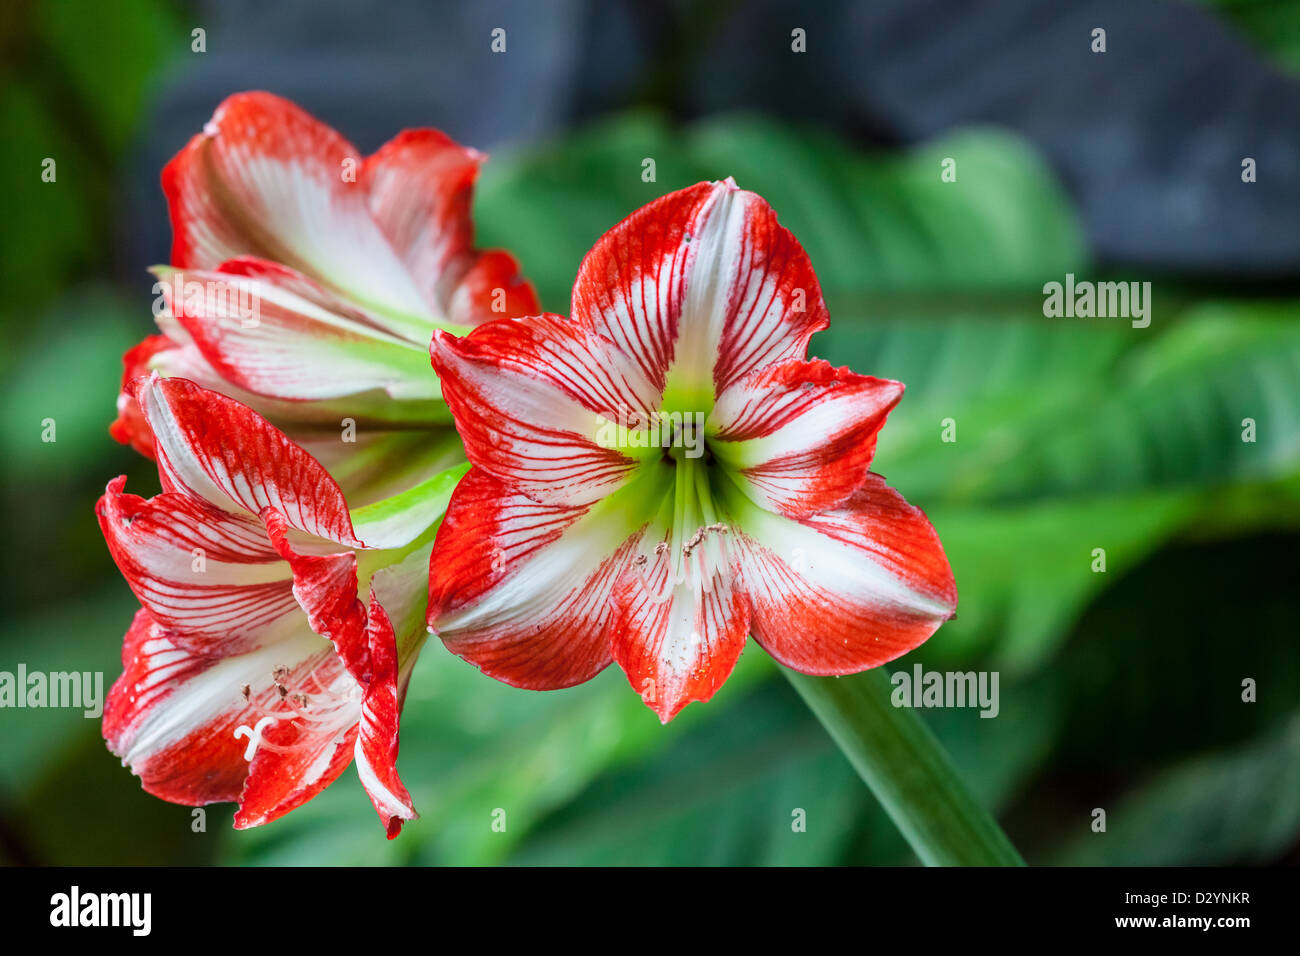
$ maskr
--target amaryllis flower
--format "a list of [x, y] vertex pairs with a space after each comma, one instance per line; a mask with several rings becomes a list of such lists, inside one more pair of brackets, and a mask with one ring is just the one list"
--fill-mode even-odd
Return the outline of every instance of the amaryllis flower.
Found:
[[437, 332], [431, 355], [473, 466], [454, 493], [431, 560], [429, 622], [450, 649], [494, 677], [520, 687], [546, 689], [578, 684], [616, 660], [646, 703], [666, 722], [691, 701], [709, 699], [731, 672], [750, 634], [779, 662], [810, 675], [848, 674], [879, 665], [921, 644], [955, 611], [956, 589], [942, 546], [925, 516], [869, 471], [878, 433], [904, 386], [805, 358], [811, 335], [829, 324], [818, 282], [807, 256], [765, 201], [730, 181], [695, 185], [646, 205], [601, 238], [582, 263], [574, 288], [571, 321], [552, 315], [490, 322], [462, 338]]
[[366, 158], [340, 135], [290, 102], [263, 92], [236, 94], [220, 104], [212, 119], [165, 168], [163, 178], [174, 234], [170, 265], [157, 269], [155, 313], [161, 332], [128, 352], [114, 436], [149, 455], [152, 441], [129, 386], [149, 371], [188, 379], [238, 399], [284, 430], [334, 473], [354, 506], [400, 491], [463, 459], [426, 356], [433, 329], [466, 329], [487, 320], [536, 312], [536, 296], [508, 252], [474, 250], [470, 203], [478, 168], [485, 157], [432, 129], [406, 130]]
[[96, 511], [114, 559], [142, 605], [125, 637], [124, 672], [112, 689], [104, 714], [104, 733], [111, 749], [139, 775], [147, 792], [180, 804], [238, 801], [237, 828], [270, 822], [316, 795], [352, 762], [391, 838], [416, 813], [396, 771], [399, 712], [407, 681], [425, 635], [425, 577], [433, 526], [446, 501], [435, 489], [350, 512], [338, 485], [318, 462], [248, 407], [188, 381], [155, 376], [136, 380], [130, 393], [155, 448], [163, 493], [147, 500], [124, 492], [125, 477], [112, 480]]

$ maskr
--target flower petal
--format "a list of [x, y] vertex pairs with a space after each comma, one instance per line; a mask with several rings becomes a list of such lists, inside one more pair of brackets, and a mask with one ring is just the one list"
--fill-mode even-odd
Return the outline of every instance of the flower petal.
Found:
[[153, 436], [135, 399], [130, 387], [134, 380], [150, 372], [151, 364], [159, 353], [178, 350], [180, 345], [165, 335], [151, 335], [123, 354], [123, 368], [122, 388], [117, 400], [118, 416], [109, 428], [110, 434], [119, 443], [130, 446], [140, 453], [152, 459], [155, 455]]
[[616, 612], [611, 643], [613, 655], [634, 688], [665, 725], [690, 702], [709, 700], [731, 673], [746, 644], [749, 622], [749, 604], [734, 586], [727, 568], [715, 569], [707, 581], [708, 591], [703, 591], [698, 580], [690, 577], [675, 585], [670, 581], [668, 560], [648, 562], [645, 576], [626, 572], [620, 580], [616, 594]]
[[380, 311], [391, 327], [413, 332], [430, 326], [433, 318], [415, 282], [370, 212], [360, 153], [336, 132], [287, 100], [260, 91], [229, 96], [217, 109], [208, 125], [163, 170], [163, 187], [169, 202], [174, 236], [171, 263], [181, 269], [215, 269], [228, 259], [247, 255], [272, 260], [313, 277], [364, 306]]
[[643, 207], [602, 236], [583, 261], [575, 283], [571, 312], [575, 321], [612, 339], [658, 388], [676, 392], [684, 411], [707, 411], [715, 395], [757, 367], [790, 358], [803, 358], [811, 335], [827, 326], [828, 320], [818, 281], [806, 254], [763, 198], [727, 182], [703, 183], [669, 194]]
[[[363, 317], [325, 307], [333, 304], [327, 294], [312, 296], [311, 281], [279, 268], [272, 272], [256, 260], [234, 260], [217, 270], [157, 270], [170, 313], [222, 379], [258, 395], [290, 400], [324, 400], [381, 389], [392, 399], [437, 399], [437, 383], [428, 371], [423, 341], [418, 345], [368, 323]], [[267, 281], [266, 275], [275, 275], [277, 282]]]
[[317, 461], [247, 406], [182, 379], [155, 377], [137, 380], [134, 393], [155, 436], [160, 473], [166, 491], [184, 491], [225, 509], [231, 505], [255, 515], [270, 507], [281, 514], [291, 528], [350, 547], [364, 547], [353, 532], [346, 503], [337, 484]]
[[637, 460], [615, 447], [603, 447], [598, 441], [604, 424], [634, 416], [646, 421], [659, 398], [647, 380], [604, 340], [555, 315], [487, 323], [461, 339], [442, 332], [435, 333], [431, 347], [432, 362], [472, 463], [508, 482], [511, 487], [543, 503], [574, 506], [595, 502], [625, 483], [635, 473]]
[[460, 145], [436, 129], [405, 130], [365, 161], [365, 176], [371, 212], [418, 283], [427, 304], [439, 318], [455, 325], [475, 326], [494, 319], [533, 315], [540, 311], [534, 288], [521, 276], [517, 260], [504, 251], [477, 252], [473, 248], [473, 229], [470, 211], [473, 187], [485, 155]]
[[615, 579], [630, 549], [631, 528], [625, 502], [616, 494], [600, 510], [540, 504], [512, 490], [483, 469], [474, 466], [458, 485], [436, 539], [430, 565], [428, 623], [450, 650], [489, 675], [517, 687], [552, 690], [588, 680], [609, 664], [610, 597]]
[[231, 658], [197, 656], [175, 642], [170, 633], [142, 610], [138, 611], [125, 639], [123, 649], [124, 673], [115, 681], [104, 710], [103, 731], [108, 747], [139, 776], [146, 791], [171, 802], [193, 805], [238, 800], [249, 766], [244, 757], [249, 742], [235, 734], [242, 725], [252, 729], [262, 712], [278, 697], [275, 674], [281, 667], [298, 674], [308, 673], [316, 662], [332, 655], [326, 642], [306, 632]]
[[924, 515], [872, 473], [862, 488], [837, 509], [796, 521], [750, 505], [737, 505], [741, 574], [753, 611], [751, 631], [756, 640], [781, 663], [809, 675], [852, 674], [890, 661], [923, 643], [955, 611], [957, 595], [952, 573], [936, 533]]
[[[333, 399], [304, 401], [279, 399], [256, 394], [240, 387], [220, 375], [191, 341], [177, 347], [160, 350], [152, 355], [145, 364], [145, 375], [156, 371], [161, 377], [187, 379], [202, 387], [215, 391], [248, 407], [301, 444], [310, 440], [318, 444], [324, 439], [339, 445], [351, 418], [358, 443], [373, 429], [395, 428], [409, 430], [451, 425], [451, 416], [441, 399], [395, 401], [384, 391], [378, 389]], [[134, 406], [134, 379], [126, 394]], [[183, 327], [171, 320], [178, 332], [189, 338]], [[354, 450], [351, 442], [345, 442], [345, 450]]]
[[462, 146], [438, 130], [428, 129], [404, 130], [365, 161], [363, 176], [370, 212], [417, 283], [427, 306], [445, 316], [439, 305], [446, 300], [452, 271], [463, 271], [462, 261], [470, 256], [473, 243], [473, 229], [470, 211], [473, 189], [484, 154]]
[[270, 545], [262, 523], [250, 517], [229, 514], [203, 501], [180, 493], [165, 493], [148, 500], [124, 493], [125, 475], [110, 482], [96, 510], [110, 553], [137, 597], [158, 624], [178, 631], [172, 641], [200, 657], [218, 657], [247, 652], [274, 636], [276, 628], [301, 614], [293, 593], [291, 570]]
[[305, 613], [313, 632], [332, 641], [341, 659], [355, 675], [364, 673], [366, 654], [366, 612], [358, 597], [357, 561], [355, 552], [350, 550], [327, 554], [305, 554], [296, 549], [290, 539], [290, 528], [281, 512], [269, 507], [264, 509], [261, 516], [272, 545], [293, 571], [293, 595]]
[[[244, 829], [270, 822], [306, 803], [339, 777], [352, 760], [357, 736], [361, 689], [336, 655], [327, 652], [308, 661], [301, 672], [331, 696], [342, 697], [347, 701], [333, 718], [316, 721], [287, 715], [271, 724], [260, 734], [264, 745], [258, 747], [251, 760], [234, 822], [235, 829]], [[286, 679], [301, 684], [298, 671]]]
[[446, 308], [449, 320], [456, 325], [474, 327], [489, 321], [505, 318], [517, 318], [536, 315], [540, 312], [540, 304], [534, 288], [522, 275], [518, 262], [511, 254], [499, 249], [477, 254], [468, 261], [467, 268], [452, 288]]
[[707, 424], [713, 454], [738, 477], [743, 489], [759, 506], [793, 517], [803, 517], [835, 507], [864, 483], [874, 454], [877, 433], [904, 390], [900, 383], [856, 374], [823, 361], [792, 360], [760, 368], [732, 384], [720, 396]]
[[428, 574], [432, 541], [375, 573], [371, 579], [370, 646], [372, 676], [365, 696], [357, 754], [358, 771], [391, 837], [403, 822], [417, 817], [406, 789], [398, 777], [395, 764], [398, 753], [398, 716], [417, 657], [427, 636]]
[[365, 688], [358, 734], [355, 744], [355, 758], [359, 777], [384, 825], [389, 839], [396, 837], [404, 823], [417, 817], [410, 795], [398, 776], [396, 767], [399, 745], [399, 722], [400, 708], [398, 650], [393, 623], [372, 587], [370, 596], [368, 622], [369, 680]]

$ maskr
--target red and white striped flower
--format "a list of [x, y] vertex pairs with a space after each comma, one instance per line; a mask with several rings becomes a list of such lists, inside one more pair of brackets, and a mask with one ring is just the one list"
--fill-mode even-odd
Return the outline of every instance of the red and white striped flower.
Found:
[[470, 203], [481, 155], [432, 130], [407, 130], [368, 158], [295, 105], [264, 92], [232, 95], [163, 172], [174, 234], [171, 265], [158, 271], [157, 334], [128, 352], [114, 436], [157, 459], [163, 493], [147, 500], [124, 492], [124, 477], [111, 482], [97, 510], [112, 555], [143, 605], [125, 638], [123, 675], [114, 687], [104, 718], [104, 737], [154, 795], [190, 805], [237, 800], [239, 828], [268, 822], [311, 798], [355, 760], [362, 781], [391, 836], [415, 813], [395, 770], [400, 702], [425, 631], [429, 544], [451, 487], [464, 469], [464, 454], [426, 356], [434, 329], [466, 330], [490, 318], [535, 312], [537, 299], [510, 254], [474, 250]]
[[436, 332], [431, 357], [473, 466], [456, 490], [436, 539], [430, 570], [429, 623], [451, 650], [501, 681], [542, 690], [580, 683], [616, 660], [647, 704], [666, 722], [691, 701], [709, 699], [731, 672], [750, 634], [782, 664], [811, 675], [847, 674], [880, 665], [923, 643], [956, 609], [956, 587], [939, 539], [925, 516], [869, 471], [878, 433], [904, 386], [805, 358], [810, 337], [829, 323], [820, 288], [807, 255], [764, 200], [729, 181], [682, 189], [639, 210], [602, 237], [583, 262], [574, 287], [571, 320], [549, 315], [487, 323], [462, 338]]
[[338, 485], [319, 463], [249, 408], [185, 379], [139, 378], [131, 391], [156, 450], [163, 493], [147, 500], [124, 492], [125, 476], [111, 482], [96, 511], [111, 554], [142, 605], [125, 637], [122, 674], [109, 695], [102, 726], [110, 748], [139, 775], [148, 793], [187, 805], [237, 801], [239, 829], [268, 822], [305, 802], [338, 777], [354, 758], [363, 784], [391, 837], [416, 813], [397, 774], [398, 716], [407, 680], [426, 633], [424, 583], [433, 525], [446, 502], [433, 493], [350, 512]]
[[161, 331], [127, 353], [114, 437], [151, 455], [151, 436], [132, 397], [131, 382], [149, 371], [188, 379], [238, 399], [258, 411], [331, 469], [355, 506], [408, 487], [454, 463], [461, 453], [435, 378], [428, 373], [427, 347], [434, 329], [467, 329], [489, 319], [535, 313], [537, 297], [508, 252], [475, 250], [470, 205], [478, 169], [485, 157], [432, 129], [406, 130], [368, 157], [296, 105], [265, 92], [230, 96], [162, 173], [174, 234], [170, 265], [157, 271], [155, 314]]

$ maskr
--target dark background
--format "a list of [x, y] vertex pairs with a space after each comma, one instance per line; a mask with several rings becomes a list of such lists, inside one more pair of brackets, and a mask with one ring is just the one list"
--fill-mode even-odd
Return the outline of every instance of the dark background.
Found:
[[[1300, 831], [1300, 665], [1296, 592], [1300, 510], [1300, 228], [1300, 5], [1292, 2], [935, 2], [928, 0], [802, 3], [499, 2], [14, 2], [0, 12], [0, 126], [6, 175], [0, 248], [4, 326], [0, 414], [5, 600], [0, 670], [102, 670], [110, 684], [133, 602], [99, 539], [92, 506], [109, 478], [127, 471], [135, 488], [155, 482], [151, 466], [108, 439], [122, 351], [151, 330], [149, 265], [166, 260], [170, 237], [158, 172], [231, 91], [263, 87], [296, 100], [368, 152], [406, 126], [434, 126], [491, 153], [475, 208], [482, 243], [514, 249], [550, 310], [563, 312], [581, 253], [621, 216], [670, 189], [728, 175], [765, 196], [812, 255], [834, 323], [813, 350], [861, 371], [905, 380], [909, 392], [881, 439], [876, 468], [933, 518], [953, 561], [961, 594], [960, 617], [899, 665], [999, 671], [1002, 711], [994, 721], [952, 709], [925, 716], [1030, 863], [1295, 863]], [[352, 776], [306, 807], [254, 834], [230, 831], [231, 806], [210, 807], [201, 833], [190, 810], [151, 799], [103, 747], [96, 722], [71, 711], [0, 711], [0, 861], [9, 863], [314, 862], [892, 863], [913, 859], [877, 805], [762, 652], [752, 647], [722, 693], [662, 729], [614, 669], [584, 687], [543, 696], [497, 686], [434, 645], [423, 654], [403, 724], [402, 770], [424, 819], [387, 844]], [[1153, 324], [1042, 317], [1042, 285], [1066, 274], [1153, 282]], [[956, 159], [957, 183], [939, 181], [941, 159]], [[57, 182], [40, 181], [43, 158], [57, 159]], [[958, 442], [939, 442], [945, 418], [957, 422]], [[495, 27], [506, 29], [507, 52], [490, 52]], [[1257, 182], [1241, 181], [1242, 158], [1256, 160]], [[1091, 831], [1094, 808], [1107, 810], [1107, 833]], [[43, 419], [57, 421], [57, 442], [40, 441]], [[791, 51], [792, 29], [806, 30], [806, 53]], [[1244, 679], [1258, 682], [1258, 702], [1242, 702]], [[807, 832], [791, 832], [793, 810], [806, 810]], [[1091, 51], [1095, 27], [1106, 29], [1106, 53]], [[656, 182], [642, 181], [643, 159], [656, 159]], [[1244, 418], [1256, 421], [1257, 441], [1241, 441]], [[496, 808], [507, 810], [506, 833], [490, 828]], [[1092, 571], [1096, 547], [1107, 550], [1106, 573]]]

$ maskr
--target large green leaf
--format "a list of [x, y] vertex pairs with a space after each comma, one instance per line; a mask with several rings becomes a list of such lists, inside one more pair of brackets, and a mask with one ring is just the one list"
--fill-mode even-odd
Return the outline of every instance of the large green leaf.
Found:
[[[645, 114], [609, 120], [548, 148], [496, 158], [485, 169], [474, 212], [483, 242], [510, 246], [539, 288], [545, 308], [567, 314], [572, 281], [583, 256], [600, 235], [637, 208], [670, 191], [701, 181], [733, 176], [739, 185], [764, 195], [807, 250], [828, 297], [867, 290], [1038, 289], [1045, 275], [1060, 275], [1085, 263], [1081, 232], [1063, 194], [1039, 159], [1016, 137], [993, 130], [968, 130], [904, 155], [862, 155], [843, 142], [813, 129], [792, 130], [772, 120], [745, 116], [723, 118], [682, 130]], [[941, 159], [957, 160], [957, 182], [941, 181]], [[643, 181], [644, 161], [655, 161], [655, 181]]]
[[[0, 144], [11, 171], [11, 187], [5, 199], [5, 229], [0, 231], [0, 284], [7, 290], [0, 312], [7, 336], [21, 336], [27, 311], [48, 302], [59, 284], [74, 276], [74, 266], [83, 265], [95, 249], [95, 232], [87, 227], [85, 209], [96, 185], [94, 167], [74, 132], [62, 128], [41, 102], [38, 89], [8, 77], [0, 91]], [[0, 360], [2, 368], [19, 352], [6, 348]]]
[[[817, 723], [782, 680], [748, 693], [726, 712], [713, 714], [660, 754], [602, 777], [562, 810], [545, 819], [510, 860], [523, 864], [794, 865], [909, 861], [911, 855], [898, 832]], [[974, 710], [935, 711], [925, 715], [952, 756], [958, 771], [980, 801], [1001, 806], [1046, 751], [1056, 727], [1052, 702], [1032, 689], [1005, 697], [1007, 708], [996, 720], [982, 720]]]
[[[734, 706], [678, 737], [667, 750], [630, 768], [606, 775], [545, 821], [511, 859], [525, 864], [670, 865], [801, 865], [843, 860], [850, 835], [881, 813], [827, 737], [798, 700], [777, 682], [746, 695]], [[905, 844], [895, 836], [891, 851], [901, 858]]]

